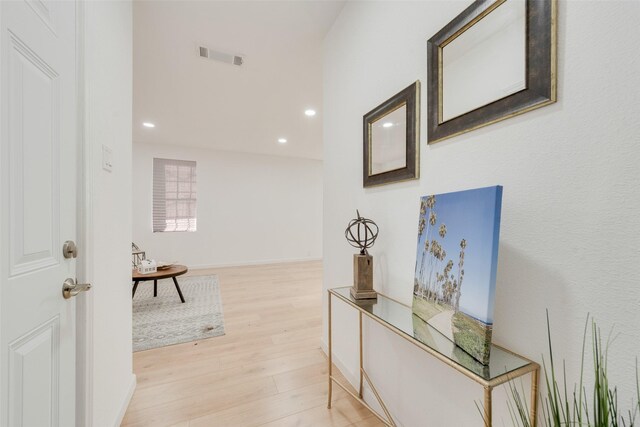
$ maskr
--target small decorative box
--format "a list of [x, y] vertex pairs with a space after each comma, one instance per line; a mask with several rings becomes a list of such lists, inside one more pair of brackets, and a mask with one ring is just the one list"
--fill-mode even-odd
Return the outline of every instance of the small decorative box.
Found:
[[138, 273], [142, 274], [146, 274], [155, 273], [157, 270], [157, 266], [155, 260], [142, 260], [138, 266]]

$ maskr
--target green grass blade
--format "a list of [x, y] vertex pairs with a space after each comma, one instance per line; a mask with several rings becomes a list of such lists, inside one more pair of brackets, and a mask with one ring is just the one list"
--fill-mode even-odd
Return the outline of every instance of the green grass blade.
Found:
[[583, 398], [587, 399], [583, 394], [584, 363], [585, 355], [585, 350], [587, 333], [590, 316], [588, 312], [583, 332], [582, 350], [581, 359], [580, 374], [579, 387], [578, 385], [579, 395], [577, 404], [574, 400], [574, 410], [577, 405], [577, 414], [574, 414], [573, 421], [577, 421], [578, 425], [582, 425], [582, 407]]

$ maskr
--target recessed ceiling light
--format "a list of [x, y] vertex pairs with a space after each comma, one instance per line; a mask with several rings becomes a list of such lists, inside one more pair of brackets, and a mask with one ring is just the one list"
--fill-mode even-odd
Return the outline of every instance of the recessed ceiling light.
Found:
[[393, 123], [391, 122], [386, 122], [382, 125], [384, 128], [388, 128], [393, 126]]
[[287, 142], [287, 139], [283, 138], [279, 138], [278, 141], [281, 144], [283, 144]]
[[149, 128], [154, 128], [155, 126], [156, 125], [150, 122], [143, 122], [143, 126]]
[[316, 115], [316, 111], [312, 109], [308, 109], [304, 111], [305, 115], [311, 117]]

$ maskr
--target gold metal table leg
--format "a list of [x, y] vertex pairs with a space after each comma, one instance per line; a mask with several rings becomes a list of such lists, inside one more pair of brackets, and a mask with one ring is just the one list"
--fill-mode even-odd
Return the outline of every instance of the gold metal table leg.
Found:
[[484, 417], [485, 427], [492, 427], [492, 387], [486, 386], [484, 389]]
[[328, 401], [327, 408], [330, 409], [332, 401], [332, 310], [331, 303], [332, 301], [331, 294], [329, 291], [328, 296]]
[[363, 373], [364, 369], [363, 364], [363, 323], [362, 312], [359, 311], [359, 365], [360, 369], [359, 382], [359, 397], [363, 399]]
[[531, 416], [530, 414], [531, 426], [537, 426], [537, 409], [538, 397], [539, 377], [540, 369], [539, 366], [536, 370], [532, 371], [531, 384]]

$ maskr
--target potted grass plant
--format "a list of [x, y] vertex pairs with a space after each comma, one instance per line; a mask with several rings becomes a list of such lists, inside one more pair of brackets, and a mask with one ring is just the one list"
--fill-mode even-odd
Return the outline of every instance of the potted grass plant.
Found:
[[[569, 387], [567, 383], [564, 361], [561, 379], [554, 358], [549, 318], [547, 311], [547, 324], [549, 355], [549, 362], [543, 357], [544, 380], [546, 384], [546, 395], [539, 395], [539, 426], [550, 427], [578, 426], [591, 427], [629, 427], [638, 426], [640, 422], [640, 386], [636, 357], [636, 395], [629, 407], [621, 407], [618, 401], [617, 387], [609, 383], [607, 362], [609, 349], [612, 339], [611, 334], [603, 344], [601, 332], [595, 321], [587, 316], [584, 330], [579, 384]], [[533, 427], [524, 388], [511, 384], [508, 406], [512, 424], [516, 427]], [[590, 377], [589, 383], [585, 382], [585, 361], [587, 336], [589, 332], [591, 337], [592, 369], [593, 377]]]

